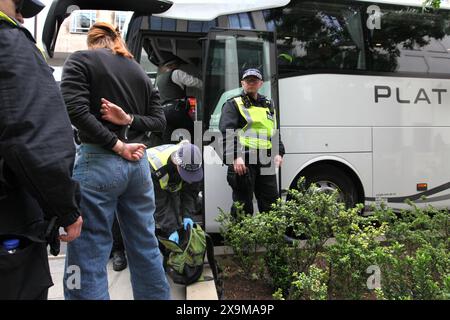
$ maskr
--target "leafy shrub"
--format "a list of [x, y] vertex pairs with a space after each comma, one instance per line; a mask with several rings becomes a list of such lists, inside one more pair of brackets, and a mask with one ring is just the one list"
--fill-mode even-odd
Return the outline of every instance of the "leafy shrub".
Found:
[[[288, 200], [284, 201], [279, 200], [268, 213], [259, 213], [253, 216], [246, 216], [239, 205], [237, 218], [222, 212], [219, 218], [222, 226], [221, 231], [226, 244], [231, 246], [245, 274], [253, 278], [257, 277], [266, 280], [275, 290], [274, 299], [369, 299], [450, 299], [450, 222], [449, 213], [429, 207], [422, 209], [409, 201], [411, 209], [396, 213], [384, 205], [374, 208], [374, 214], [370, 217], [361, 217], [362, 204], [347, 210], [343, 204], [337, 202], [337, 193], [322, 193], [314, 186], [305, 189], [304, 179], [300, 179], [297, 190], [290, 190]], [[373, 276], [369, 273], [371, 265], [380, 271], [379, 278], [380, 288], [373, 288], [368, 285]], [[327, 244], [330, 236], [334, 236], [334, 243]]]
[[340, 218], [340, 222], [333, 228], [335, 237], [335, 243], [327, 247], [325, 255], [327, 260], [330, 276], [329, 292], [330, 298], [347, 299], [363, 299], [368, 297], [371, 293], [367, 284], [368, 275], [367, 270], [370, 266], [377, 266], [379, 261], [386, 255], [386, 248], [381, 247], [378, 239], [383, 233], [386, 228], [384, 224], [379, 227], [373, 227], [371, 218], [366, 218], [359, 216], [359, 207], [339, 212]]
[[290, 290], [289, 299], [294, 300], [326, 300], [328, 296], [327, 293], [327, 273], [313, 264], [308, 270], [309, 274], [301, 273], [300, 274], [296, 273], [293, 274], [294, 280]]
[[450, 217], [448, 211], [438, 210], [430, 206], [423, 209], [419, 208], [413, 203], [408, 202], [412, 209], [395, 214], [389, 209], [382, 207], [375, 211], [375, 215], [379, 221], [386, 221], [388, 227], [385, 233], [386, 241], [386, 247], [389, 251], [379, 263], [382, 270], [383, 279], [382, 284], [383, 298], [388, 299], [449, 299], [450, 291], [446, 282], [450, 274], [450, 242], [449, 238], [450, 228]]

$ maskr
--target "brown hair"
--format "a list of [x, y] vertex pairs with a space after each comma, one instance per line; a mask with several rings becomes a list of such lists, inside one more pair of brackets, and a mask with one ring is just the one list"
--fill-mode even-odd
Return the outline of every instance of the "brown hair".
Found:
[[107, 48], [112, 50], [114, 54], [120, 55], [131, 59], [133, 56], [128, 50], [124, 42], [121, 37], [119, 30], [110, 24], [103, 22], [96, 22], [90, 29], [88, 33], [87, 42], [88, 46], [94, 48]]

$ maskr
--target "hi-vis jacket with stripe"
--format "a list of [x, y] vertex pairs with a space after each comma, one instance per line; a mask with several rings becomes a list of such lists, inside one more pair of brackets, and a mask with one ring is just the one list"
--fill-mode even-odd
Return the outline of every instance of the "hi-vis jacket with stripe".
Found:
[[[224, 141], [224, 159], [231, 154], [234, 159], [251, 149], [270, 149], [274, 147], [272, 143], [274, 131], [277, 127], [277, 114], [272, 102], [264, 96], [258, 94], [256, 101], [244, 93], [240, 95], [230, 99], [224, 104], [219, 124], [219, 128], [225, 138]], [[238, 148], [238, 143], [229, 143], [229, 139], [233, 138], [226, 134], [229, 129], [238, 130], [239, 142], [243, 149]], [[279, 135], [278, 135], [278, 152], [282, 157], [286, 151]]]
[[181, 144], [167, 144], [147, 149], [147, 156], [151, 169], [151, 173], [154, 186], [156, 208], [154, 216], [157, 225], [167, 236], [182, 226], [181, 222], [182, 218], [190, 217], [198, 211], [197, 199], [200, 188], [199, 183], [191, 184], [184, 182], [179, 175], [177, 168], [170, 158], [173, 152], [177, 151]]
[[180, 145], [178, 144], [176, 145], [168, 144], [148, 149], [147, 150], [147, 157], [150, 164], [153, 169], [152, 175], [154, 175], [159, 181], [161, 189], [171, 192], [176, 192], [181, 190], [182, 186], [182, 181], [175, 186], [169, 185], [169, 173], [165, 169], [170, 159], [171, 154], [179, 149]]

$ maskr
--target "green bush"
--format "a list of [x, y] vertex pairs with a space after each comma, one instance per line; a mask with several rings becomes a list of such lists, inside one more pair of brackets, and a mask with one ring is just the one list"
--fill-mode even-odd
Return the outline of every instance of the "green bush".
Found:
[[[429, 207], [422, 209], [410, 202], [411, 209], [395, 213], [384, 205], [374, 208], [374, 214], [370, 217], [361, 217], [362, 204], [348, 210], [336, 200], [338, 195], [320, 192], [315, 186], [305, 188], [304, 179], [300, 179], [297, 190], [290, 190], [288, 200], [275, 203], [270, 212], [247, 216], [242, 211], [242, 206], [238, 206], [237, 218], [222, 212], [219, 218], [222, 227], [221, 231], [226, 244], [232, 247], [244, 274], [251, 278], [262, 278], [276, 290], [274, 294], [275, 299], [371, 299], [450, 299], [450, 226], [449, 213]], [[380, 271], [379, 277], [380, 288], [368, 288], [369, 280], [373, 279], [369, 266]], [[326, 246], [330, 236], [334, 236], [334, 242]]]
[[376, 227], [372, 226], [372, 219], [359, 216], [359, 207], [347, 210], [340, 212], [340, 222], [333, 228], [335, 239], [335, 243], [325, 248], [325, 255], [327, 260], [330, 277], [329, 284], [329, 294], [330, 298], [339, 299], [366, 299], [372, 294], [367, 285], [367, 280], [369, 276], [367, 269], [371, 266], [377, 266], [379, 261], [386, 255], [386, 248], [381, 247], [379, 241], [380, 237], [386, 229], [386, 224]]
[[311, 265], [308, 271], [308, 275], [304, 273], [293, 273], [294, 280], [291, 287], [289, 295], [289, 299], [294, 300], [326, 300], [328, 296], [327, 291], [327, 284], [326, 284], [328, 280], [326, 272], [314, 265]]
[[382, 207], [375, 211], [375, 215], [379, 221], [384, 221], [388, 227], [385, 233], [385, 246], [389, 251], [379, 263], [382, 270], [383, 279], [382, 284], [383, 297], [387, 299], [449, 299], [450, 291], [446, 283], [450, 273], [450, 242], [449, 238], [450, 228], [450, 217], [448, 211], [438, 210], [430, 206], [423, 209], [419, 208], [413, 203], [408, 202], [412, 209], [395, 214], [389, 209]]
[[[269, 252], [274, 249], [276, 250], [283, 246], [284, 238], [284, 233], [287, 227], [284, 216], [277, 216], [274, 212], [264, 213], [259, 213], [253, 216], [244, 215], [243, 206], [237, 203], [236, 205], [237, 211], [237, 216], [235, 217], [228, 213], [222, 211], [217, 220], [221, 223], [221, 232], [227, 245], [231, 246], [240, 265], [244, 272], [244, 276], [253, 274], [255, 269], [261, 273], [263, 272], [260, 264], [264, 263], [257, 254], [259, 248]], [[260, 273], [261, 277], [265, 276]]]

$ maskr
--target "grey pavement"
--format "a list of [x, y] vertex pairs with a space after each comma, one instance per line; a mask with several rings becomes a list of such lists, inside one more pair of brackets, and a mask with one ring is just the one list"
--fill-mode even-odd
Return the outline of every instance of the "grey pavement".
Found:
[[[112, 261], [110, 260], [107, 267], [108, 271], [108, 286], [111, 300], [133, 300], [129, 269], [128, 266], [124, 271], [117, 272], [112, 269]], [[50, 267], [51, 272], [54, 284], [54, 286], [49, 289], [48, 300], [64, 300], [63, 291], [63, 281], [65, 257], [64, 255], [60, 255], [57, 257], [49, 257]], [[186, 287], [182, 285], [174, 284], [168, 276], [168, 279], [171, 286], [172, 300], [186, 300]]]
[[[189, 286], [179, 285], [174, 283], [169, 276], [167, 276], [171, 289], [171, 295], [173, 300], [217, 300], [218, 298], [213, 280], [197, 282]], [[124, 271], [117, 272], [112, 269], [112, 260], [109, 260], [107, 267], [108, 273], [108, 287], [111, 300], [133, 300], [129, 269], [128, 266]], [[65, 258], [67, 247], [66, 243], [61, 242], [60, 254], [56, 257], [49, 255], [49, 260], [51, 273], [54, 285], [49, 289], [48, 300], [63, 300], [63, 281]], [[203, 275], [212, 279], [212, 271], [205, 262]], [[219, 247], [215, 247], [215, 252], [220, 254], [223, 250]], [[62, 229], [59, 233], [64, 233]]]

